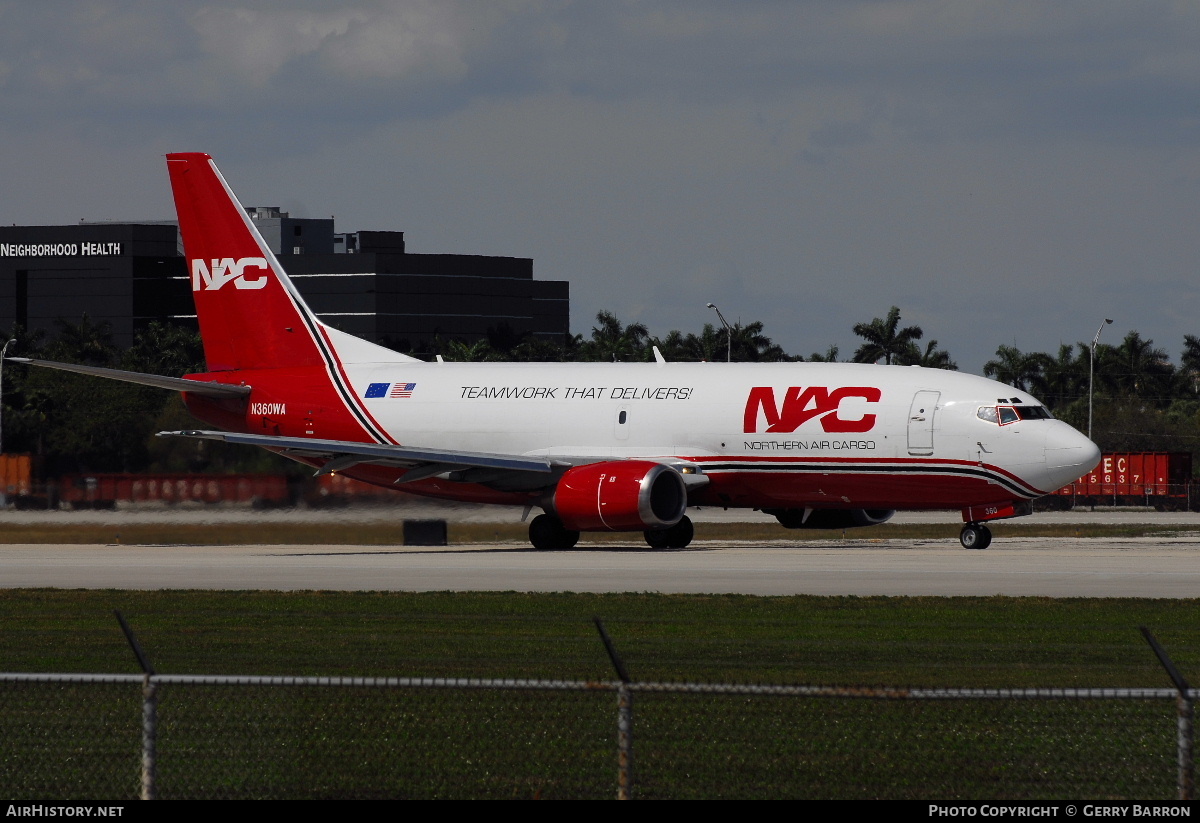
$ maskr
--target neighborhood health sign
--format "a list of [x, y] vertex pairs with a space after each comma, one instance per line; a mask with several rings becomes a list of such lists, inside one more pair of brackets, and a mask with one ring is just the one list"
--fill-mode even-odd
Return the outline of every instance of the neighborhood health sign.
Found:
[[78, 257], [101, 256], [120, 256], [123, 251], [121, 242], [96, 243], [83, 242], [81, 243], [48, 243], [42, 244], [0, 243], [0, 257]]

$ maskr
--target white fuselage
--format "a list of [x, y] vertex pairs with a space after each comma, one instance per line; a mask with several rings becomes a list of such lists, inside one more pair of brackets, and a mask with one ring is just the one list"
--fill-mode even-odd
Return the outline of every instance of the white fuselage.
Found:
[[1075, 480], [1098, 460], [1096, 446], [1068, 425], [1053, 419], [1024, 419], [1004, 425], [978, 416], [980, 407], [1041, 405], [1027, 393], [985, 378], [944, 370], [852, 364], [598, 363], [399, 363], [347, 365], [348, 380], [364, 409], [395, 442], [459, 450], [546, 456], [566, 460], [620, 458], [681, 459], [695, 464], [715, 482], [711, 502], [753, 506], [810, 505], [913, 507], [956, 507], [1002, 500], [1036, 497]]

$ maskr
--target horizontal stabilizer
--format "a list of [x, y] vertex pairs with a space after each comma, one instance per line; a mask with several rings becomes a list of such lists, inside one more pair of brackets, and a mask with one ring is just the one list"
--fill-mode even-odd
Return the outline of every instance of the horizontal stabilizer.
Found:
[[213, 397], [243, 397], [250, 394], [252, 388], [247, 385], [236, 385], [171, 377], [99, 367], [64, 363], [30, 358], [6, 357], [7, 361], [60, 370], [171, 390]]

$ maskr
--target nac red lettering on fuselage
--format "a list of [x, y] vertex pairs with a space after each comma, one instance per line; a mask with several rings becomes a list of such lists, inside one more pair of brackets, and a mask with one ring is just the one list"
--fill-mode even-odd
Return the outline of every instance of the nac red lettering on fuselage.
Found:
[[237, 289], [261, 289], [267, 285], [267, 277], [265, 273], [253, 278], [247, 276], [246, 269], [258, 269], [266, 273], [268, 266], [266, 259], [261, 257], [248, 257], [239, 259], [227, 258], [213, 258], [210, 262], [200, 258], [192, 259], [192, 291], [211, 290], [218, 290], [232, 281]]
[[809, 387], [789, 387], [785, 392], [780, 405], [774, 387], [752, 387], [747, 398], [744, 415], [744, 432], [749, 433], [759, 432], [760, 419], [767, 426], [761, 431], [773, 433], [791, 433], [810, 420], [819, 418], [823, 431], [830, 433], [862, 433], [873, 429], [877, 414], [861, 412], [846, 411], [847, 417], [840, 416], [843, 411], [841, 404], [847, 400], [859, 400], [857, 405], [878, 403], [881, 397], [881, 390], [873, 387], [845, 387], [833, 388], [813, 386]]

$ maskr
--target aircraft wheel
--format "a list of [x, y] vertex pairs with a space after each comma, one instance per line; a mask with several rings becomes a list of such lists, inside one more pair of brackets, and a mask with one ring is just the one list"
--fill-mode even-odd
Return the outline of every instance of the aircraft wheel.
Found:
[[669, 543], [669, 548], [684, 548], [688, 546], [694, 537], [694, 527], [690, 518], [685, 515], [673, 526], [668, 529]]
[[645, 541], [651, 549], [664, 549], [669, 547], [668, 529], [648, 529], [643, 532]]
[[566, 529], [558, 518], [545, 513], [538, 516], [530, 523], [529, 532], [529, 539], [534, 548], [540, 550], [567, 549], [574, 547], [579, 539], [580, 532]]
[[675, 548], [684, 548], [689, 545], [694, 536], [694, 527], [692, 521], [685, 515], [673, 526], [661, 529], [645, 530], [644, 535], [647, 544], [653, 549]]
[[960, 541], [963, 547], [967, 549], [983, 550], [987, 548], [990, 544], [992, 537], [990, 530], [986, 525], [978, 524], [968, 524], [962, 528], [960, 535]]

